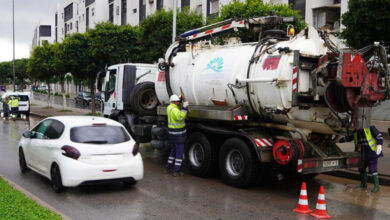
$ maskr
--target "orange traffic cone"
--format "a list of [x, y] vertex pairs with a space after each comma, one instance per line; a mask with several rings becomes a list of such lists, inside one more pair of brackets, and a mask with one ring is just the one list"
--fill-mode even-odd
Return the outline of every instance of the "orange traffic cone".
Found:
[[331, 216], [327, 214], [326, 203], [325, 198], [324, 187], [322, 186], [321, 185], [320, 189], [316, 206], [316, 208], [315, 212], [310, 214], [311, 215], [316, 218], [325, 219], [331, 218]]
[[298, 203], [298, 207], [295, 209], [293, 209], [293, 211], [299, 213], [303, 214], [307, 214], [313, 212], [313, 211], [309, 209], [308, 202], [307, 194], [306, 183], [304, 182], [302, 182], [301, 190], [299, 199]]

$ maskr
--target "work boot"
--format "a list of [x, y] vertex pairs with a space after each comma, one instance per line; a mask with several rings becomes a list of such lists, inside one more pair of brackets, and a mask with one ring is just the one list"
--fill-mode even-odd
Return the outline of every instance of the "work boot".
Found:
[[367, 174], [365, 171], [364, 173], [360, 173], [360, 176], [361, 182], [359, 187], [362, 188], [367, 188]]
[[183, 176], [183, 173], [179, 171], [175, 171], [173, 174], [174, 177], [178, 177]]
[[172, 173], [172, 170], [168, 168], [164, 168], [163, 174], [164, 172], [164, 174], [168, 174]]
[[373, 175], [374, 181], [374, 188], [370, 191], [374, 193], [379, 191], [379, 179], [378, 175]]

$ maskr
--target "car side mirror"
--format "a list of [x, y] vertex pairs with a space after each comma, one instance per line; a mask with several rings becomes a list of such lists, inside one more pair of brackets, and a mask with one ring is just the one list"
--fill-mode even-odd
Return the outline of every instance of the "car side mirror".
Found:
[[23, 137], [28, 138], [32, 138], [33, 134], [33, 132], [31, 131], [27, 131], [23, 133]]

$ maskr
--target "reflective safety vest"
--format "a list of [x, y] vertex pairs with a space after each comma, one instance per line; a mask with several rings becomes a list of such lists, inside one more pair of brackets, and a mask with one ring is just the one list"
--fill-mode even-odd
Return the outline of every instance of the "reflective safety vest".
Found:
[[11, 108], [18, 107], [18, 99], [11, 99], [9, 102], [9, 104]]
[[[368, 144], [371, 149], [371, 150], [375, 152], [377, 148], [376, 139], [372, 137], [371, 131], [370, 128], [365, 128], [364, 131], [365, 137]], [[354, 140], [356, 146], [358, 140], [357, 139], [357, 132], [354, 132]]]
[[176, 105], [172, 103], [167, 107], [168, 124], [168, 128], [175, 129], [180, 129], [185, 127], [185, 120], [187, 116], [187, 114], [186, 110], [181, 111], [179, 107]]

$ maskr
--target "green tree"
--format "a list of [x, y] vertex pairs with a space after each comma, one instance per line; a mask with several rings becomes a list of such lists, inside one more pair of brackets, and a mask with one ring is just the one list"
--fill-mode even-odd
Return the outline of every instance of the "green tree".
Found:
[[[243, 19], [270, 15], [274, 13], [283, 17], [295, 17], [296, 19], [292, 24], [295, 28], [297, 33], [304, 28], [306, 24], [302, 21], [302, 17], [300, 16], [298, 11], [293, 10], [290, 5], [284, 4], [277, 4], [273, 5], [269, 4], [264, 4], [262, 0], [247, 0], [243, 2], [237, 0], [233, 0], [230, 4], [225, 5], [221, 7], [220, 14], [216, 19], [215, 22], [222, 21], [231, 18]], [[259, 37], [255, 33], [247, 31], [241, 31], [237, 34], [244, 42], [251, 41], [257, 41]], [[287, 28], [287, 24], [283, 24], [281, 28], [284, 30]]]
[[136, 30], [129, 25], [119, 26], [114, 25], [108, 22], [102, 23], [96, 25], [95, 29], [91, 29], [87, 32], [88, 46], [88, 53], [92, 62], [87, 65], [87, 72], [89, 80], [89, 85], [91, 92], [91, 110], [94, 115], [96, 111], [95, 100], [95, 83], [98, 72], [113, 64], [124, 62], [136, 62], [138, 55], [138, 50], [136, 44]]
[[342, 31], [341, 35], [346, 41], [346, 42], [350, 47], [358, 49], [373, 43], [375, 41], [383, 42], [387, 45], [390, 45], [390, 31], [389, 27], [390, 21], [390, 15], [389, 11], [390, 7], [390, 0], [349, 0], [348, 5], [348, 11], [342, 15], [342, 24], [347, 27]]
[[[173, 14], [172, 10], [168, 11], [160, 10], [142, 20], [138, 28], [138, 44], [140, 48], [140, 62], [150, 63], [157, 62], [158, 58], [164, 57], [166, 50], [170, 46], [172, 37], [172, 20]], [[194, 11], [190, 12], [188, 10], [184, 10], [177, 13], [177, 33], [180, 34], [192, 29], [198, 28], [204, 25], [203, 21], [201, 16], [197, 15]]]
[[55, 82], [55, 76], [56, 66], [54, 58], [55, 56], [56, 50], [55, 46], [47, 43], [43, 43], [43, 46], [35, 47], [32, 52], [27, 64], [27, 73], [33, 81], [38, 80], [36, 81], [41, 81], [45, 82], [48, 86], [48, 106], [50, 106], [50, 98], [51, 92], [50, 83]]
[[12, 62], [1, 62], [0, 65], [0, 82], [1, 84], [10, 83], [12, 82]]
[[28, 59], [26, 58], [22, 58], [24, 59], [19, 59], [15, 60], [15, 70], [16, 84], [24, 84], [28, 83], [26, 81], [28, 78], [27, 71], [27, 67]]

